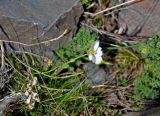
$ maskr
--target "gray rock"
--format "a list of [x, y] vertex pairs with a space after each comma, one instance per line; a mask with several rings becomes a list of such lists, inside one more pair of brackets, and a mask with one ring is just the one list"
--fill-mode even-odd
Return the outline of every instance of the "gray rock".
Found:
[[107, 81], [111, 83], [112, 81], [112, 80], [106, 73], [103, 68], [100, 68], [99, 66], [92, 63], [86, 63], [83, 67], [84, 71], [85, 70], [88, 81], [91, 85], [99, 85], [105, 83]]
[[0, 116], [2, 116], [4, 111], [8, 108], [10, 107], [8, 106], [12, 103], [15, 103], [19, 101], [20, 100], [26, 100], [27, 98], [25, 94], [23, 93], [15, 93], [17, 94], [5, 96], [4, 98], [0, 100]]
[[43, 55], [45, 56], [52, 57], [52, 51], [68, 43], [74, 35], [77, 29], [77, 25], [81, 16], [83, 12], [83, 8], [79, 1], [80, 0], [1, 0], [0, 3], [0, 24], [1, 28], [0, 33], [0, 38], [3, 40], [7, 40], [21, 42], [27, 44], [29, 44], [48, 40], [52, 39], [56, 37], [57, 37], [63, 33], [65, 29], [68, 29], [69, 31], [65, 36], [56, 41], [51, 42], [46, 45], [47, 44], [44, 44], [28, 47], [22, 45], [14, 44], [10, 44], [10, 46], [16, 50], [21, 50], [30, 51], [39, 55]]

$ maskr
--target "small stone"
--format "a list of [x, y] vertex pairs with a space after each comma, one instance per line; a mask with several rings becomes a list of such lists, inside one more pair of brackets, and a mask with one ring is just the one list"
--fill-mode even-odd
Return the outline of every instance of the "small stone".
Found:
[[86, 75], [89, 82], [90, 83], [93, 85], [97, 85], [102, 84], [106, 81], [106, 74], [104, 70], [98, 66], [92, 63], [88, 63], [83, 66], [83, 67], [86, 72]]

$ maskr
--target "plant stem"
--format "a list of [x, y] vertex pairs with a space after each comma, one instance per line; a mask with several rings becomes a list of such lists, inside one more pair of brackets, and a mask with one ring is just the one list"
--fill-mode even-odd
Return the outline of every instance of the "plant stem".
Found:
[[89, 54], [84, 54], [82, 55], [81, 55], [73, 59], [72, 59], [66, 63], [65, 64], [73, 63], [74, 62], [79, 59], [88, 55]]

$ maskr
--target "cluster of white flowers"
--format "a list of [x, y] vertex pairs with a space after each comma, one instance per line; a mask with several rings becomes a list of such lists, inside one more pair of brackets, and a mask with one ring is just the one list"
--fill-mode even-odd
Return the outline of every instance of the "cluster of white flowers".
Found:
[[97, 40], [91, 48], [89, 54], [89, 60], [96, 64], [101, 64], [102, 60], [103, 60], [102, 57], [103, 54], [102, 49], [99, 45], [99, 41]]
[[35, 102], [40, 102], [40, 100], [38, 95], [39, 94], [34, 92], [33, 93], [32, 88], [37, 85], [37, 79], [38, 78], [34, 77], [32, 83], [31, 81], [28, 85], [27, 83], [27, 92], [26, 90], [25, 94], [27, 97], [27, 98], [25, 102], [28, 106], [30, 108], [28, 109], [33, 109], [35, 105]]

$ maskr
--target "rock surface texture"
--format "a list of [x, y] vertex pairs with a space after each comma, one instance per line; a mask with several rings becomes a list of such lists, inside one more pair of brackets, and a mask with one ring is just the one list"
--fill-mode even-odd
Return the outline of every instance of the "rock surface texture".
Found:
[[160, 34], [160, 11], [159, 7], [160, 5], [160, 1], [158, 0], [141, 0], [141, 1], [131, 5], [127, 6], [120, 11], [118, 17], [119, 18], [118, 20], [119, 26], [126, 24], [127, 28], [127, 35], [132, 36], [136, 35], [141, 36], [151, 36], [156, 34]]
[[107, 81], [109, 83], [115, 84], [114, 83], [114, 79], [109, 76], [105, 71], [104, 69], [92, 63], [86, 63], [83, 67], [84, 71], [85, 70], [87, 78], [87, 81], [89, 84], [94, 86], [95, 85], [99, 85], [103, 84]]
[[83, 12], [83, 8], [79, 1], [80, 0], [1, 0], [0, 3], [0, 38], [1, 40], [12, 41], [20, 42], [26, 44], [31, 44], [45, 41], [50, 40], [59, 36], [67, 29], [68, 33], [63, 37], [55, 41], [49, 42], [44, 44], [40, 44], [31, 46], [20, 45], [16, 43], [9, 42], [9, 46], [16, 51], [25, 51], [30, 52], [49, 57], [51, 58], [53, 54], [52, 51], [64, 45], [71, 40], [71, 39], [74, 35], [77, 29], [77, 25], [81, 16]]
[[160, 107], [159, 106], [157, 107], [150, 108], [140, 112], [132, 112], [127, 114], [121, 115], [124, 116], [160, 116]]

